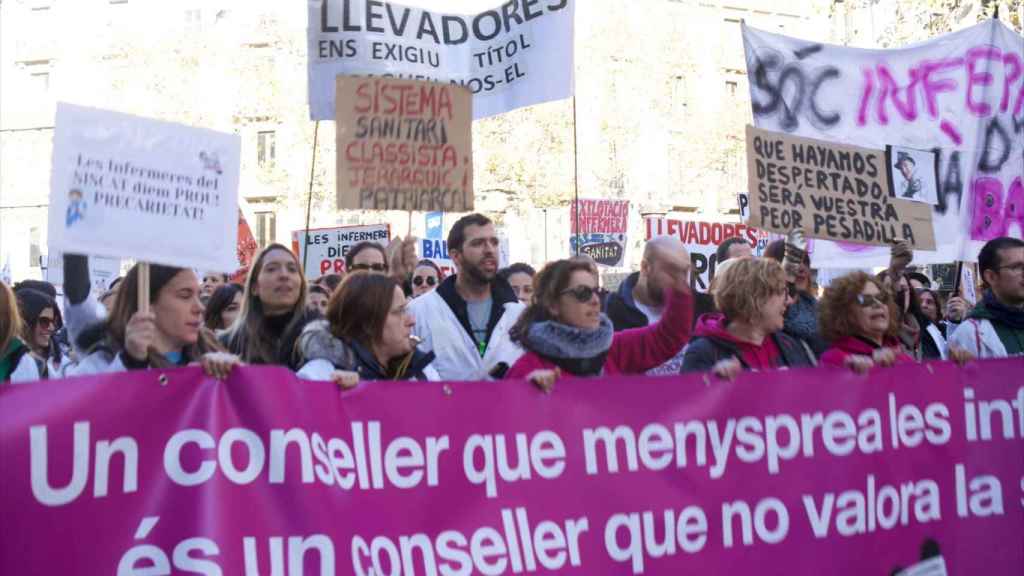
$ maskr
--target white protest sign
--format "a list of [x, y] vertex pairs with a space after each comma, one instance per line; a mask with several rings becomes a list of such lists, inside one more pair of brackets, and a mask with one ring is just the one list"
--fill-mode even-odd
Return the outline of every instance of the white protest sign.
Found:
[[[893, 164], [898, 163], [900, 149], [935, 151], [938, 179], [933, 217], [936, 251], [915, 251], [915, 262], [923, 264], [976, 259], [983, 242], [1000, 235], [1021, 236], [1024, 231], [1024, 162], [1020, 162], [1024, 149], [1020, 123], [1024, 108], [1024, 38], [996, 19], [904, 49], [872, 50], [824, 44], [765, 32], [744, 26], [743, 31], [755, 126], [768, 130], [874, 149], [894, 148]], [[818, 240], [812, 258], [817, 266], [838, 263], [853, 267], [887, 266], [890, 249]], [[927, 160], [917, 160], [915, 166], [923, 171]]]
[[522, 107], [570, 97], [573, 93], [575, 0], [534, 0], [497, 5], [479, 14], [446, 14], [384, 1], [342, 0], [311, 0], [308, 4], [308, 64], [310, 117], [314, 120], [333, 120], [335, 116], [335, 83], [337, 75], [368, 75], [460, 84], [474, 93], [473, 110], [475, 118], [487, 117]]
[[975, 277], [974, 274], [974, 267], [969, 263], [964, 263], [961, 268], [961, 277], [960, 279], [961, 291], [965, 300], [973, 306], [978, 302]]
[[[95, 257], [88, 257], [89, 274], [92, 293], [98, 296], [109, 289], [110, 283], [121, 274], [121, 259], [117, 258]], [[45, 271], [45, 280], [57, 287], [59, 293], [63, 293], [64, 274], [63, 269], [63, 256], [59, 253], [51, 253], [46, 257], [47, 265]]]
[[729, 238], [740, 237], [749, 243], [754, 254], [760, 256], [764, 251], [771, 237], [765, 231], [750, 227], [743, 223], [728, 223], [689, 221], [653, 217], [645, 219], [646, 240], [661, 236], [674, 236], [682, 242], [690, 255], [692, 267], [691, 287], [701, 293], [707, 292], [718, 265], [717, 256], [718, 245]]
[[117, 113], [60, 103], [57, 107], [50, 197], [48, 246], [50, 251], [135, 259], [142, 262], [228, 272], [236, 268], [237, 204], [240, 141], [239, 136]]
[[390, 239], [390, 227], [386, 224], [375, 224], [373, 225], [351, 226], [311, 229], [307, 235], [305, 230], [293, 231], [292, 236], [293, 251], [298, 255], [300, 262], [304, 262], [305, 275], [310, 280], [328, 274], [345, 272], [345, 257], [353, 246], [364, 241], [375, 242], [386, 248]]

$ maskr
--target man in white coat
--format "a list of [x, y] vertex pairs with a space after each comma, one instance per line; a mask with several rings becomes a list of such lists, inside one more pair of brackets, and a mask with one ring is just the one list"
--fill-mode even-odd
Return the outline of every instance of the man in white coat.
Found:
[[511, 342], [508, 333], [525, 307], [517, 298], [510, 285], [498, 276], [499, 242], [493, 223], [484, 215], [472, 214], [459, 219], [448, 234], [448, 249], [458, 273], [449, 277], [434, 291], [413, 300], [408, 308], [416, 320], [414, 334], [421, 339], [420, 350], [435, 353], [434, 365], [443, 380], [480, 380], [501, 378], [523, 353], [522, 349]]

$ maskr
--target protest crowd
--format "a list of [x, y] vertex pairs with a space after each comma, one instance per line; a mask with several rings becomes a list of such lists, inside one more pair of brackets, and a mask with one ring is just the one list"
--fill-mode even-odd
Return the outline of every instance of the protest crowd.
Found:
[[833, 280], [820, 296], [814, 293], [805, 239], [799, 229], [770, 245], [762, 257], [754, 257], [747, 242], [731, 237], [720, 244], [721, 263], [708, 295], [691, 291], [690, 256], [678, 238], [658, 237], [647, 241], [641, 267], [610, 294], [601, 288], [596, 263], [585, 255], [546, 263], [538, 272], [523, 262], [499, 270], [498, 240], [493, 223], [483, 214], [470, 214], [454, 223], [446, 240], [457, 271], [447, 278], [433, 261], [417, 260], [412, 239], [394, 241], [389, 248], [369, 241], [355, 245], [346, 256], [346, 274], [330, 274], [307, 284], [298, 257], [284, 245], [270, 244], [254, 259], [244, 285], [232, 283], [222, 273], [199, 276], [191, 269], [152, 265], [148, 287], [148, 312], [140, 304], [138, 264], [102, 294], [91, 293], [87, 256], [66, 255], [63, 303], [50, 283], [31, 279], [0, 288], [1, 378], [11, 383], [200, 363], [210, 375], [224, 378], [235, 365], [283, 365], [307, 380], [332, 380], [345, 389], [368, 380], [479, 380], [524, 379], [549, 392], [560, 379], [626, 374], [708, 372], [720, 379], [731, 379], [744, 370], [764, 371], [834, 365], [861, 373], [902, 363], [1016, 356], [1024, 354], [1024, 240], [1001, 236], [986, 243], [977, 257], [983, 297], [972, 308], [956, 293], [943, 300], [927, 276], [911, 268], [914, 253], [905, 242], [892, 245], [890, 267], [874, 275], [857, 271]]

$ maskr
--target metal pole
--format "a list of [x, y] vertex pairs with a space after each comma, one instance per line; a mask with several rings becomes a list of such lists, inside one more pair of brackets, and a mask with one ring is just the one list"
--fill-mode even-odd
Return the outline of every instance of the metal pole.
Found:
[[314, 137], [308, 197], [307, 202], [307, 210], [303, 240], [303, 244], [300, 248], [303, 254], [303, 259], [302, 263], [303, 275], [305, 273], [308, 257], [308, 235], [310, 228], [310, 221], [315, 169], [317, 152], [319, 121], [315, 121]]
[[579, 175], [578, 166], [579, 162], [578, 147], [578, 130], [576, 100], [575, 94], [573, 97], [573, 125], [574, 147], [574, 205], [576, 229], [576, 241], [574, 245], [575, 255], [578, 256], [581, 242], [580, 236], [583, 231], [581, 225], [579, 210]]

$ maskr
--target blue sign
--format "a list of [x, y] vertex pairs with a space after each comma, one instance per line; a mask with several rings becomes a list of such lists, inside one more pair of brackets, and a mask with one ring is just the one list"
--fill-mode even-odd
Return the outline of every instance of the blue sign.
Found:
[[447, 243], [445, 240], [426, 238], [421, 241], [422, 251], [422, 257], [429, 259], [449, 259]]
[[[442, 239], [443, 227], [443, 212], [429, 212], [425, 214], [426, 228], [426, 238], [439, 240]], [[445, 252], [445, 259], [447, 256], [447, 252]]]

